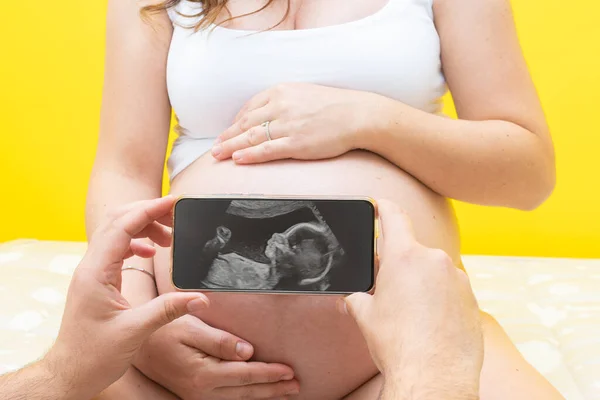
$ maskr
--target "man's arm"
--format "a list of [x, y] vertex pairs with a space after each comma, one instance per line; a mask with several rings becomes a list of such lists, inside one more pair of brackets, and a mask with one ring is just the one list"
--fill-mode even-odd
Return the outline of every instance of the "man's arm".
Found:
[[456, 387], [451, 391], [439, 389], [435, 381], [429, 381], [426, 375], [419, 378], [408, 378], [410, 374], [405, 375], [399, 372], [396, 372], [386, 377], [379, 400], [479, 400], [479, 395], [468, 387], [463, 389]]
[[74, 375], [72, 379], [66, 378], [66, 373], [69, 368], [69, 363], [64, 363], [61, 370], [54, 367], [47, 357], [18, 371], [0, 376], [0, 398], [4, 400], [53, 400], [57, 399], [68, 400], [79, 400], [93, 397], [93, 395], [87, 396], [83, 391], [85, 388], [85, 384], [77, 383]]

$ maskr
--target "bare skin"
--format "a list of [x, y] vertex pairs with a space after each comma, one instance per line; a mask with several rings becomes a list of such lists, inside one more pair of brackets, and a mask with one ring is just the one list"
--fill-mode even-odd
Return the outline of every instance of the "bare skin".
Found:
[[55, 342], [49, 351], [40, 359], [15, 372], [0, 375], [0, 398], [7, 400], [27, 399], [31, 400], [52, 399], [74, 400], [89, 399], [126, 373], [136, 352], [148, 336], [161, 327], [193, 310], [209, 306], [207, 298], [200, 293], [172, 293], [166, 296], [160, 296], [143, 306], [132, 309], [120, 292], [123, 261], [133, 254], [143, 257], [153, 257], [154, 249], [135, 245], [131, 239], [144, 237], [159, 245], [170, 244], [172, 234], [168, 228], [172, 220], [170, 216], [176, 198], [167, 197], [129, 205], [114, 215], [98, 229], [81, 261], [75, 270], [68, 291], [60, 328]]
[[[154, 16], [155, 30], [137, 21], [137, 6], [131, 1], [110, 1], [105, 96], [98, 154], [90, 187], [88, 214], [88, 231], [93, 231], [104, 211], [133, 200], [159, 196], [169, 120], [169, 105], [165, 83], [165, 64], [172, 27], [165, 13]], [[376, 399], [382, 383], [356, 324], [349, 317], [337, 313], [333, 298], [211, 295], [211, 309], [198, 315], [208, 324], [240, 336], [254, 346], [253, 359], [266, 362], [283, 363], [291, 366], [300, 385], [300, 399], [325, 398]], [[426, 246], [443, 249], [460, 265], [458, 232], [453, 212], [447, 201], [397, 166], [372, 153], [354, 151], [328, 161], [282, 161], [249, 166], [236, 165], [229, 160], [217, 162], [207, 153], [172, 181], [171, 192], [191, 194], [238, 192], [285, 194], [313, 194], [366, 195], [394, 200], [408, 213], [414, 223], [417, 239]], [[540, 108], [505, 13], [495, 13], [496, 7], [504, 8], [504, 1], [494, 0], [483, 5], [473, 0], [458, 0], [450, 6], [448, 0], [438, 0], [435, 5], [436, 23], [447, 50], [443, 53], [444, 68], [450, 86], [467, 88], [454, 93], [460, 113], [473, 120], [503, 116], [508, 120], [522, 120], [547, 141], [547, 134]], [[487, 316], [484, 321], [486, 354], [481, 383], [481, 399], [562, 398], [520, 355], [497, 324]], [[292, 14], [276, 29], [299, 29], [338, 24], [368, 16], [384, 6], [386, 0], [366, 1], [292, 1]], [[133, 306], [172, 289], [168, 273], [168, 252], [159, 250], [153, 264], [137, 259], [130, 263], [156, 272], [156, 287], [144, 277], [132, 275], [124, 277], [123, 292]], [[178, 398], [133, 368], [127, 376], [104, 393], [100, 398], [157, 399]], [[279, 3], [261, 13], [235, 22], [229, 27], [239, 29], [263, 29], [278, 22], [284, 5]], [[486, 36], [468, 35], [473, 23], [483, 15], [500, 28]], [[261, 3], [233, 1], [229, 9], [235, 15], [255, 10]], [[483, 176], [472, 176], [473, 182], [451, 188], [452, 192], [469, 190]], [[489, 63], [492, 47], [502, 54], [507, 63]], [[459, 60], [467, 50], [473, 55], [467, 69]], [[205, 392], [206, 396], [181, 396], [187, 398], [236, 398]], [[284, 391], [273, 393], [272, 397], [285, 395], [297, 382], [290, 381]], [[533, 204], [539, 196], [534, 193], [518, 204]], [[518, 109], [512, 106], [515, 97], [527, 105]], [[495, 93], [493, 104], [483, 100], [491, 90]], [[284, 366], [272, 365], [283, 373]], [[501, 199], [509, 204], [513, 199]]]
[[[256, 360], [279, 362], [292, 366], [300, 383], [302, 399], [337, 399], [345, 397], [352, 400], [376, 399], [384, 381], [377, 375], [377, 369], [371, 360], [363, 338], [351, 318], [338, 313], [335, 306], [336, 298], [213, 295], [208, 296], [211, 301], [211, 308], [197, 315], [208, 324], [240, 336], [254, 345]], [[373, 155], [355, 152], [339, 159], [317, 163], [289, 162], [266, 164], [259, 167], [241, 167], [228, 163], [216, 163], [208, 155], [197, 161], [173, 183], [172, 194], [221, 192], [230, 184], [243, 190], [271, 193], [294, 194], [300, 184], [308, 194], [330, 193], [327, 188], [335, 187], [338, 194], [359, 195], [372, 192], [377, 197], [385, 196], [397, 202], [412, 218], [418, 240], [426, 246], [446, 250], [456, 263], [460, 262], [455, 222], [452, 211], [446, 201], [394, 166]], [[481, 382], [481, 399], [538, 398], [557, 399], [561, 398], [552, 386], [523, 359], [502, 329], [490, 316], [484, 315], [485, 359]], [[170, 398], [164, 390], [135, 370], [126, 378], [104, 394], [109, 398], [118, 398], [119, 393], [137, 393], [137, 386], [142, 385], [144, 393], [139, 398], [157, 399]], [[173, 290], [168, 272], [169, 250], [158, 249], [155, 259], [158, 289], [160, 293]], [[237, 171], [226, 184], [220, 177], [231, 170]], [[257, 189], [255, 178], [266, 174], [273, 179], [263, 180]], [[312, 179], [318, 171], [319, 180], [311, 185]], [[215, 174], [200, 174], [210, 168]], [[287, 186], [281, 182], [294, 182]], [[258, 325], [254, 323], [258, 319], [262, 322]], [[353, 172], [343, 174], [339, 171]]]
[[[326, 297], [234, 296], [223, 294], [210, 296], [212, 309], [198, 316], [210, 325], [242, 337], [254, 345], [256, 359], [269, 362], [280, 362], [292, 367], [301, 386], [301, 399], [342, 398], [378, 372], [371, 360], [363, 338], [352, 319], [337, 313], [334, 298]], [[396, 167], [377, 156], [361, 152], [353, 152], [337, 159], [310, 163], [294, 161], [275, 162], [257, 166], [237, 166], [230, 162], [215, 163], [208, 155], [199, 160], [173, 182], [171, 193], [219, 193], [233, 186], [243, 192], [291, 195], [300, 191], [307, 195], [321, 195], [332, 192], [341, 195], [373, 196], [395, 200], [418, 222], [417, 237], [428, 246], [446, 250], [458, 264], [460, 260], [454, 215], [446, 200], [437, 195]], [[173, 291], [168, 273], [169, 257], [168, 252], [159, 252], [155, 258], [158, 292]], [[210, 169], [214, 174], [199, 173]], [[231, 177], [223, 181], [222, 176]], [[325, 373], [329, 378], [321, 379]]]

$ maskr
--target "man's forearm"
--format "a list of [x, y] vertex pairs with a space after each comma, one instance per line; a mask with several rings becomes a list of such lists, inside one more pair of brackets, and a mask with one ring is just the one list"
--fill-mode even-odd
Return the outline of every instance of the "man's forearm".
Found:
[[[384, 374], [384, 382], [379, 400], [433, 400], [433, 397], [416, 397], [415, 388], [419, 391], [417, 386], [420, 386], [414, 379], [410, 378], [410, 374], [405, 374], [404, 378], [399, 374], [393, 373]], [[435, 400], [446, 400], [446, 397], [439, 397]]]
[[0, 376], [0, 399], [7, 400], [84, 400], [92, 397], [96, 394], [87, 394], [83, 393], [84, 385], [78, 385], [75, 379], [65, 379], [64, 375], [55, 373], [45, 360], [41, 360], [26, 367], [16, 372]]
[[414, 385], [410, 386], [404, 385], [398, 381], [394, 382], [390, 382], [386, 380], [379, 398], [379, 400], [457, 400], [462, 398], [453, 396], [451, 393], [439, 393], [423, 391], [422, 388], [415, 387]]
[[432, 377], [428, 378], [426, 372], [410, 378], [411, 374], [394, 374], [395, 378], [385, 377], [379, 400], [479, 400], [478, 390], [475, 383], [466, 387], [457, 382], [456, 384], [449, 382], [446, 384], [441, 384]]

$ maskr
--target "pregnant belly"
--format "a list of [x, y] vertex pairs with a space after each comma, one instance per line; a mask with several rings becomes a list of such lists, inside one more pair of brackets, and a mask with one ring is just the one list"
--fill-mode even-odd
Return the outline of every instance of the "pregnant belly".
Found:
[[[210, 293], [211, 307], [198, 316], [210, 325], [230, 332], [252, 343], [255, 348], [254, 360], [285, 363], [293, 367], [300, 382], [302, 399], [338, 399], [349, 393], [377, 373], [362, 337], [355, 324], [349, 317], [340, 315], [335, 308], [336, 297], [322, 296], [289, 296]], [[412, 177], [380, 157], [367, 152], [355, 151], [335, 159], [322, 161], [284, 161], [251, 166], [238, 166], [230, 162], [215, 162], [210, 155], [203, 156], [178, 176], [171, 185], [171, 192], [177, 194], [214, 194], [237, 193], [291, 195], [356, 195], [395, 200], [412, 218], [417, 238], [425, 245], [446, 250], [459, 263], [459, 242], [453, 210], [447, 200], [434, 193]], [[160, 293], [174, 290], [169, 281], [169, 249], [160, 249], [156, 256], [157, 285]]]

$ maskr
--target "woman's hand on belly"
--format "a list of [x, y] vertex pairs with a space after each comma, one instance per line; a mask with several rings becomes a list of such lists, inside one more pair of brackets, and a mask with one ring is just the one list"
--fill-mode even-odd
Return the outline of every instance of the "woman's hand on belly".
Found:
[[253, 354], [252, 345], [226, 332], [212, 328], [193, 315], [186, 315], [156, 332], [146, 343], [137, 356], [136, 365], [146, 376], [169, 390], [184, 400], [225, 399], [268, 399], [298, 393], [299, 386], [290, 367], [277, 363], [246, 362]]
[[[301, 83], [279, 85], [259, 93], [244, 106], [233, 121], [233, 125], [220, 135], [212, 151], [213, 156], [220, 161], [231, 158], [237, 163], [248, 164], [284, 159], [316, 160], [336, 157], [353, 149], [353, 145], [355, 133], [366, 119], [365, 103], [369, 93]], [[269, 126], [261, 125], [269, 121]]]

